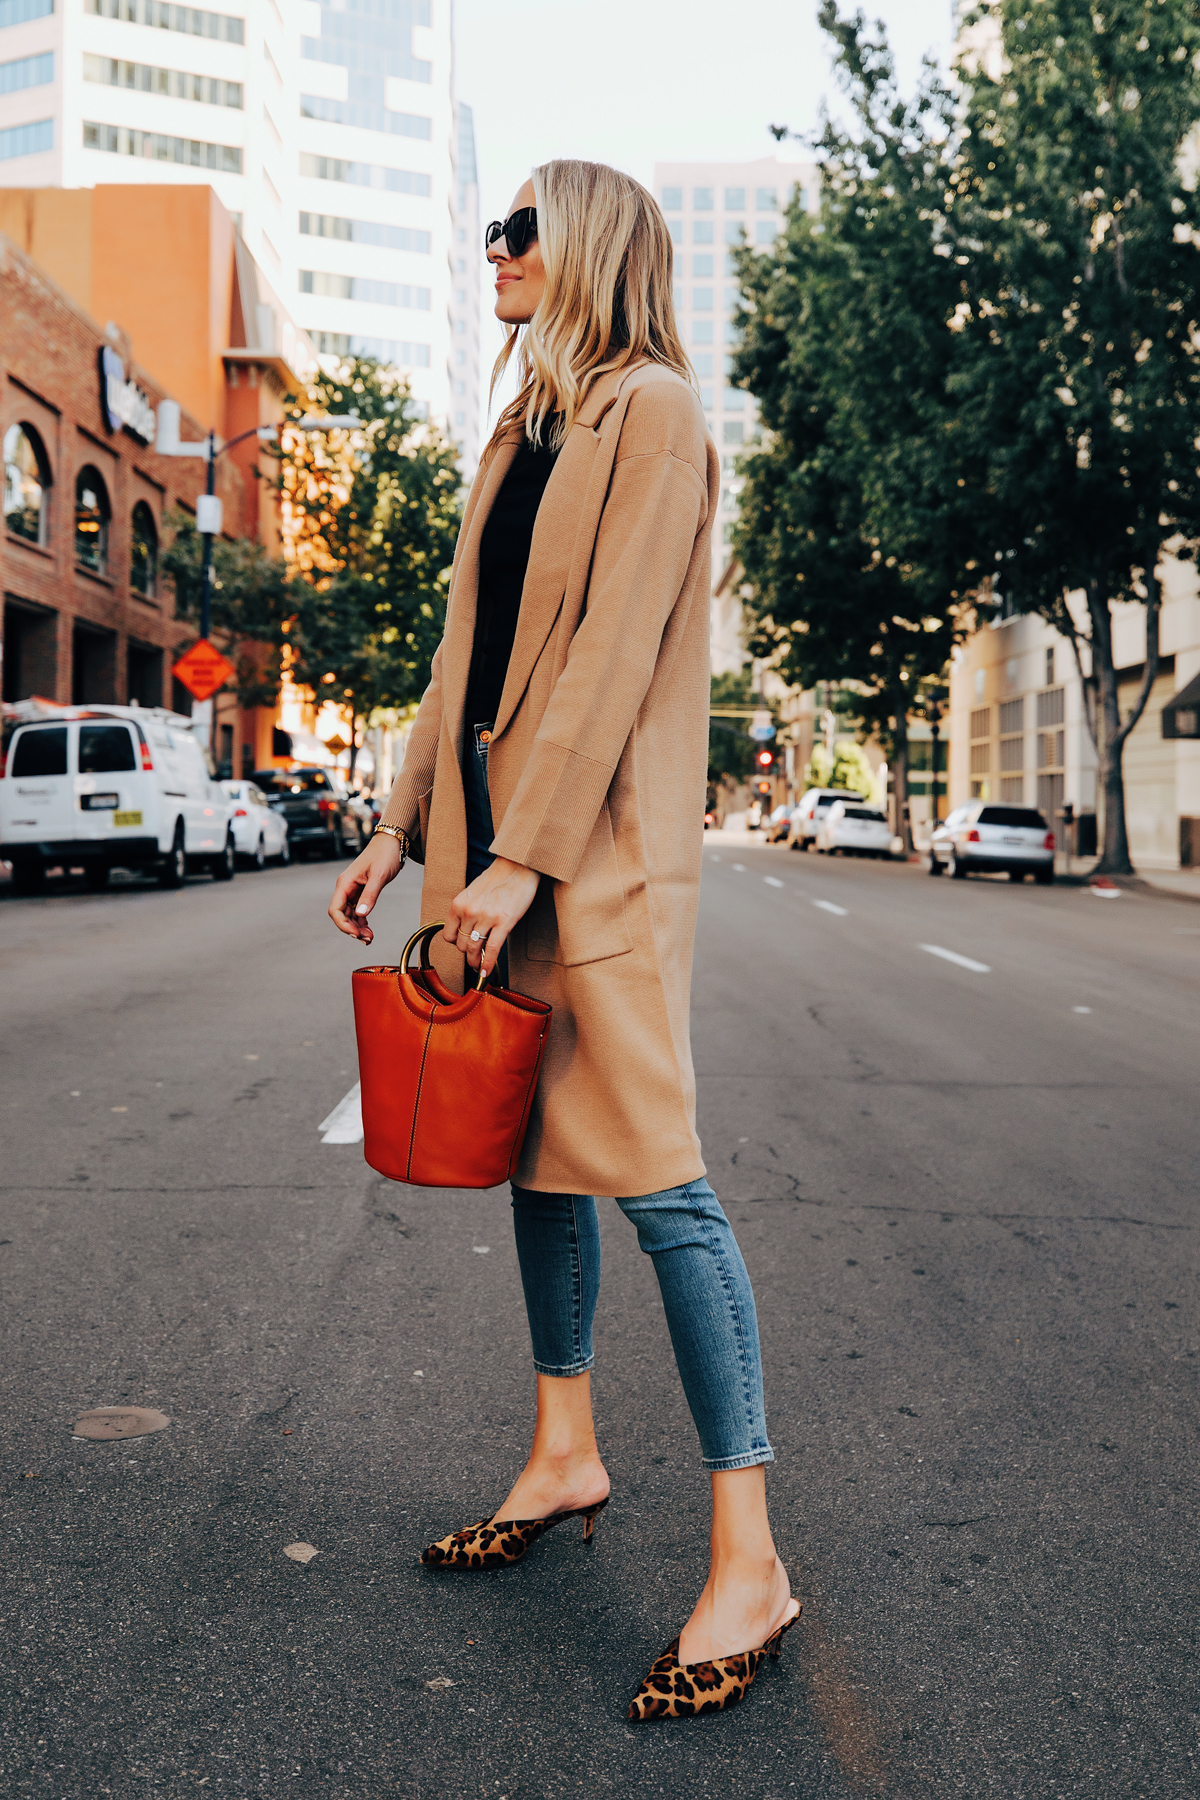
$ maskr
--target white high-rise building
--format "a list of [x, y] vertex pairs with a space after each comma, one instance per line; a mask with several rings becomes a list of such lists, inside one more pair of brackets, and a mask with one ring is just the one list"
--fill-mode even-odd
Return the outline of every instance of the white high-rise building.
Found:
[[744, 162], [660, 162], [655, 164], [654, 191], [667, 220], [676, 251], [675, 307], [682, 334], [699, 379], [706, 416], [722, 461], [721, 515], [713, 534], [712, 625], [713, 667], [717, 673], [742, 667], [741, 606], [736, 592], [716, 591], [730, 555], [730, 543], [738, 505], [737, 455], [753, 437], [758, 417], [752, 396], [729, 384], [731, 347], [737, 337], [731, 320], [738, 303], [737, 279], [731, 256], [731, 248], [744, 241], [759, 248], [771, 247], [782, 228], [782, 213], [797, 185], [806, 208], [817, 209], [819, 172], [816, 163], [785, 162], [770, 157]]
[[226, 0], [200, 7], [161, 0], [0, 0], [0, 185], [23, 187], [195, 181], [209, 183], [239, 223], [245, 242], [300, 324], [323, 354], [368, 353], [406, 370], [421, 409], [444, 424], [472, 463], [478, 448], [478, 284], [456, 278], [458, 260], [471, 261], [475, 231], [458, 216], [478, 187], [459, 177], [464, 140], [475, 162], [469, 110], [454, 103], [452, 0]]

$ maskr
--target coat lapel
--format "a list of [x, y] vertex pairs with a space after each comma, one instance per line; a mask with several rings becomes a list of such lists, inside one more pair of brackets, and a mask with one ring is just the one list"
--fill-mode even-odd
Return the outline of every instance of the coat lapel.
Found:
[[538, 510], [514, 641], [492, 741], [506, 729], [518, 706], [567, 594], [585, 590], [597, 522], [607, 490], [615, 447], [612, 435], [598, 429], [618, 397], [629, 368], [602, 376], [593, 387], [561, 451]]

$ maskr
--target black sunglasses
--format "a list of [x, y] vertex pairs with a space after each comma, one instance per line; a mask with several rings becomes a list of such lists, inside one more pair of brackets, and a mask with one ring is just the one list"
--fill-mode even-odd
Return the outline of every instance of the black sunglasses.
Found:
[[515, 258], [522, 256], [531, 242], [537, 238], [537, 216], [535, 207], [518, 208], [506, 221], [493, 220], [485, 229], [485, 252], [501, 238], [505, 239], [510, 255]]

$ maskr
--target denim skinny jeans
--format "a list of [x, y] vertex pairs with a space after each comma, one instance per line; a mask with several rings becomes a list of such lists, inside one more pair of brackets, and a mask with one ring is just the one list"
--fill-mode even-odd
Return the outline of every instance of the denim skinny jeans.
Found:
[[[615, 1200], [620, 1210], [637, 1226], [639, 1247], [653, 1259], [679, 1372], [700, 1441], [704, 1468], [720, 1472], [775, 1460], [766, 1432], [761, 1361], [755, 1305], [749, 1277], [732, 1229], [709, 1183], [702, 1178], [672, 1189]], [[527, 1190], [513, 1183], [512, 1194], [515, 1236], [537, 1372], [554, 1377], [575, 1377], [593, 1367], [592, 1326], [599, 1290], [601, 1263], [599, 1225], [594, 1197]], [[490, 866], [493, 831], [487, 781], [487, 721], [467, 728], [463, 757], [468, 835], [468, 882]]]

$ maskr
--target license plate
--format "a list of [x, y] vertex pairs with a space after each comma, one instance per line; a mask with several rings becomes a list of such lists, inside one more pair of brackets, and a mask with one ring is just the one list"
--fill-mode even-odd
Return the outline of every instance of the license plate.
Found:
[[1007, 845], [1021, 846], [1025, 840], [1018, 837], [1012, 836], [1005, 836], [1002, 841]]
[[143, 822], [143, 811], [137, 811], [118, 811], [113, 813], [112, 817], [114, 827], [140, 827]]

